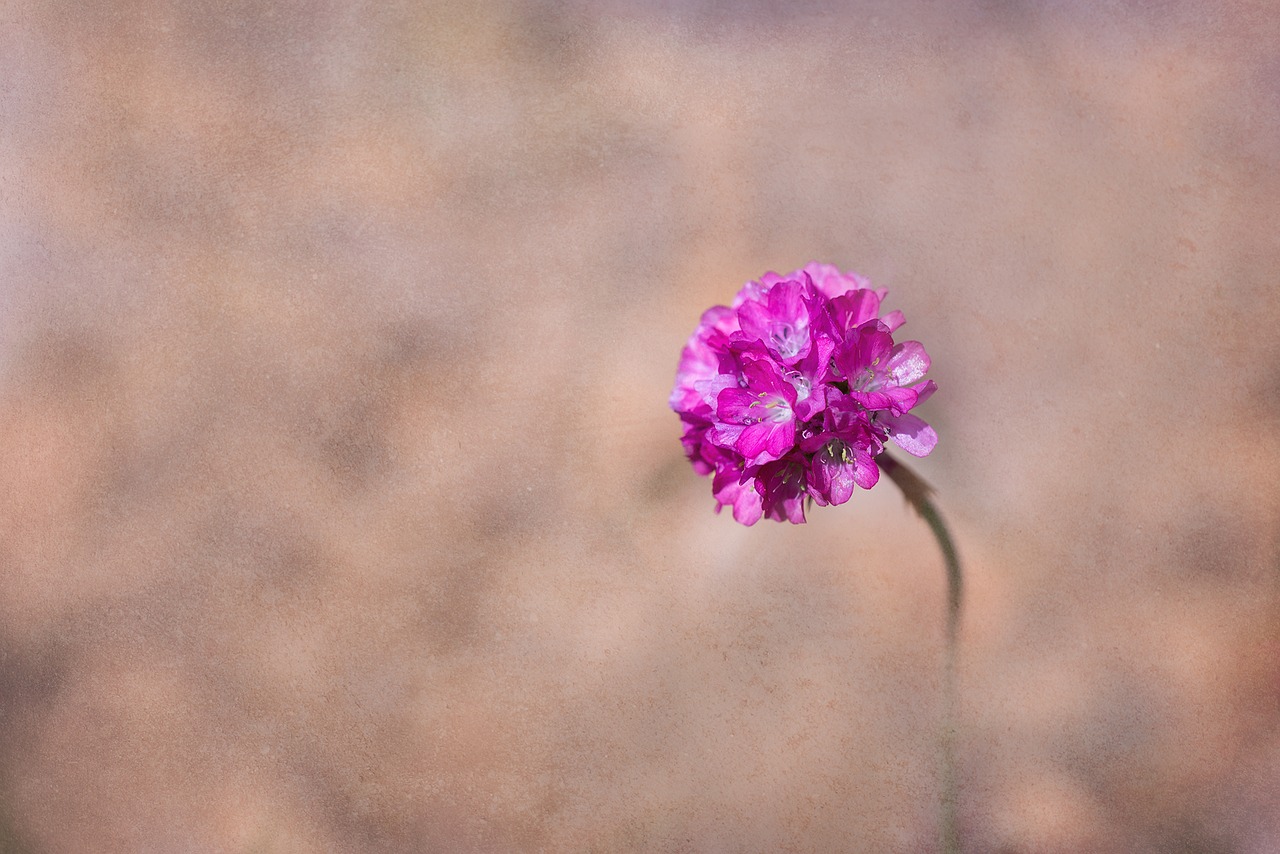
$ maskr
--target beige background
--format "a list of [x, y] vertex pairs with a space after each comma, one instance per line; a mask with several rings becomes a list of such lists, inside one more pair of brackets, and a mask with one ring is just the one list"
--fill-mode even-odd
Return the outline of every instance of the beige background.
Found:
[[1280, 849], [1280, 594], [1277, 584], [1280, 354], [1280, 14], [1271, 2], [679, 3], [9, 2], [0, 3], [0, 830], [6, 852], [929, 851], [934, 846], [943, 582], [934, 544], [888, 483], [801, 526], [736, 527], [683, 460], [666, 400], [680, 347], [700, 312], [760, 273], [824, 259], [872, 276], [932, 355], [940, 391], [924, 409], [943, 439], [919, 470], [939, 488], [971, 581], [961, 660], [961, 821], [968, 852], [1273, 852]]

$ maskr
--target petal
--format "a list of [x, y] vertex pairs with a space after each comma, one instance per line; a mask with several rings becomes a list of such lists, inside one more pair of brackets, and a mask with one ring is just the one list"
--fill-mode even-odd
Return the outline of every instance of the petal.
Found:
[[938, 438], [934, 429], [921, 419], [913, 415], [903, 414], [882, 419], [881, 423], [888, 429], [889, 437], [906, 452], [918, 457], [927, 456], [937, 444]]
[[742, 424], [749, 423], [749, 411], [753, 405], [759, 402], [760, 398], [759, 393], [747, 388], [735, 387], [721, 389], [716, 399], [716, 416], [718, 420], [731, 424]]
[[804, 505], [805, 493], [783, 500], [783, 508], [785, 512], [787, 521], [793, 524], [806, 524]]
[[853, 465], [846, 463], [833, 463], [824, 467], [827, 471], [827, 491], [831, 505], [839, 505], [847, 502], [853, 494], [855, 482], [855, 470]]
[[885, 315], [879, 319], [891, 332], [895, 331], [905, 323], [905, 317], [901, 311], [896, 310]]
[[774, 320], [766, 304], [755, 300], [746, 302], [738, 309], [738, 313], [742, 335], [748, 340], [765, 342], [768, 338], [770, 325]]
[[736, 521], [746, 526], [754, 525], [762, 516], [762, 500], [753, 487], [749, 489], [744, 489], [738, 494], [733, 503], [733, 516]]
[[793, 364], [810, 351], [810, 313], [805, 301], [811, 290], [806, 280], [789, 280], [780, 282], [769, 291], [765, 302], [745, 301], [738, 311], [742, 334], [747, 340], [759, 340], [774, 354], [788, 365]]
[[829, 298], [838, 297], [852, 290], [869, 288], [870, 281], [854, 272], [844, 273], [833, 265], [811, 262], [798, 271], [809, 275], [816, 289]]
[[918, 392], [917, 405], [925, 402], [936, 391], [937, 387], [936, 383], [932, 379], [912, 387]]
[[856, 484], [864, 489], [871, 489], [878, 482], [880, 471], [871, 454], [861, 449], [855, 449], [854, 478]]
[[713, 460], [716, 453], [715, 448], [707, 443], [706, 436], [709, 427], [707, 423], [694, 420], [685, 420], [681, 440], [682, 446], [696, 473], [703, 475], [711, 474], [713, 467]]
[[795, 427], [794, 419], [783, 422], [760, 422], [746, 427], [740, 435], [734, 447], [750, 464], [755, 465], [779, 459], [794, 447]]
[[719, 505], [732, 505], [734, 519], [741, 524], [750, 526], [760, 519], [762, 514], [762, 504], [760, 495], [756, 488], [754, 479], [741, 474], [736, 466], [729, 464], [717, 469], [713, 484], [713, 493]]
[[794, 406], [797, 398], [796, 388], [790, 383], [772, 360], [766, 359], [749, 362], [743, 366], [743, 374], [749, 388], [755, 393], [764, 392], [771, 393], [785, 400], [789, 406]]
[[789, 458], [782, 461], [771, 462], [761, 468], [755, 486], [762, 497], [763, 516], [781, 521], [785, 519], [797, 525], [804, 522], [804, 501], [808, 494], [803, 461], [797, 458]]
[[766, 273], [760, 281], [748, 281], [739, 291], [732, 303], [732, 307], [735, 311], [748, 302], [755, 301], [762, 301], [772, 282], [765, 282], [773, 276], [776, 280], [777, 273]]
[[713, 411], [717, 411], [719, 394], [726, 389], [737, 387], [737, 381], [733, 376], [726, 374], [719, 374], [709, 379], [693, 382], [693, 389], [704, 403]]
[[885, 368], [899, 386], [904, 386], [922, 379], [932, 362], [919, 341], [904, 341], [894, 346], [885, 366]]
[[850, 335], [844, 348], [837, 352], [835, 359], [837, 365], [848, 379], [856, 376], [879, 360], [886, 358], [892, 350], [893, 344], [892, 337], [883, 324], [873, 320], [859, 326]]
[[746, 429], [746, 425], [718, 422], [706, 432], [706, 440], [716, 446], [727, 449], [735, 449], [742, 432]]
[[888, 387], [874, 392], [862, 392], [852, 391], [847, 395], [869, 410], [878, 411], [888, 411], [894, 415], [900, 415], [908, 411], [916, 405], [918, 398], [917, 392], [911, 388]]
[[825, 400], [823, 395], [820, 390], [818, 394], [812, 394], [803, 400], [798, 401], [794, 408], [795, 417], [802, 422], [808, 421], [821, 413], [825, 407]]
[[831, 301], [832, 310], [838, 326], [843, 330], [852, 329], [876, 317], [878, 313], [880, 302], [878, 295], [870, 289], [859, 289], [847, 293]]

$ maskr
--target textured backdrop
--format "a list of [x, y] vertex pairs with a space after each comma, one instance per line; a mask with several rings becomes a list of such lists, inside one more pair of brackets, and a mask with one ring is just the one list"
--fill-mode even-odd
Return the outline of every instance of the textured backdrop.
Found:
[[968, 852], [1276, 852], [1280, 843], [1280, 16], [1269, 2], [747, 3], [69, 2], [0, 2], [0, 840], [17, 852], [928, 851], [934, 846], [944, 578], [930, 535], [887, 483], [800, 526], [737, 527], [684, 462], [666, 400], [680, 348], [700, 313], [761, 273], [824, 260], [868, 274], [931, 352], [940, 390], [923, 410], [943, 438], [919, 470], [938, 487], [970, 576], [960, 664], [960, 818]]

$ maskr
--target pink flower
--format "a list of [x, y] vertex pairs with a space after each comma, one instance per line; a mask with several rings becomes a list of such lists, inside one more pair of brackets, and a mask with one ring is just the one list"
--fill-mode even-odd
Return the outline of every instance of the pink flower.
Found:
[[746, 362], [740, 373], [746, 387], [726, 387], [717, 396], [716, 422], [711, 430], [711, 440], [714, 444], [737, 451], [749, 465], [758, 465], [779, 459], [795, 446], [797, 389], [782, 376], [780, 368], [768, 360]]
[[761, 518], [805, 522], [805, 503], [842, 504], [851, 498], [855, 486], [870, 489], [880, 477], [876, 459], [889, 440], [916, 457], [927, 455], [938, 442], [933, 428], [909, 411], [931, 396], [937, 385], [923, 378], [931, 362], [919, 341], [894, 342], [893, 333], [904, 323], [901, 312], [879, 313], [887, 291], [871, 288], [866, 278], [815, 262], [786, 275], [768, 273], [742, 288], [730, 307], [716, 306], [706, 312], [683, 350], [669, 404], [685, 424], [681, 443], [696, 472], [712, 476], [717, 509], [730, 505], [736, 520], [749, 526]]

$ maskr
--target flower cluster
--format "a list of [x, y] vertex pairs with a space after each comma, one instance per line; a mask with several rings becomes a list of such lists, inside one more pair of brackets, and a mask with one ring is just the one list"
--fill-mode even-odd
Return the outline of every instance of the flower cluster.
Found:
[[893, 332], [905, 322], [901, 312], [878, 314], [887, 290], [870, 288], [868, 280], [828, 265], [812, 263], [787, 275], [769, 274], [744, 286], [730, 307], [709, 308], [683, 350], [670, 403], [684, 423], [683, 446], [697, 473], [712, 476], [717, 509], [730, 504], [736, 521], [750, 526], [762, 517], [804, 523], [806, 498], [823, 505], [848, 502], [856, 485], [869, 490], [880, 476], [876, 460], [889, 439], [913, 456], [927, 456], [938, 441], [934, 429], [909, 411], [930, 396], [936, 387], [933, 381], [921, 381], [931, 362], [918, 341], [894, 342]]

